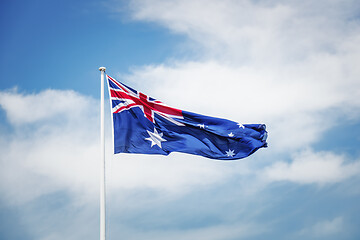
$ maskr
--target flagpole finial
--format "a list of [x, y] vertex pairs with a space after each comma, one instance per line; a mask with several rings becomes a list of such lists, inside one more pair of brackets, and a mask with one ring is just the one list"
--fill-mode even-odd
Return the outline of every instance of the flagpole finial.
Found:
[[105, 72], [106, 71], [106, 67], [100, 67], [99, 70], [103, 72]]

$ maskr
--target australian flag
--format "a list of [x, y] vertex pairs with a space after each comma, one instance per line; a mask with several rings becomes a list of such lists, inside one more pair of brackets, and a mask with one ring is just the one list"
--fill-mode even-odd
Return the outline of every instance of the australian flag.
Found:
[[206, 116], [170, 107], [155, 99], [133, 89], [117, 81], [113, 77], [107, 76], [112, 111], [114, 138], [114, 153], [127, 153], [158, 154], [167, 155], [173, 152], [179, 152], [198, 155], [214, 159], [231, 160], [240, 159], [249, 156], [260, 148], [267, 147], [266, 139], [267, 135], [264, 124], [244, 124], [224, 119]]

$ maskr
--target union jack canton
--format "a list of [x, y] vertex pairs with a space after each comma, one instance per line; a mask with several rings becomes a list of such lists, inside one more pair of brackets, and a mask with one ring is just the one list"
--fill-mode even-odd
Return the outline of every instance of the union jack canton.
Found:
[[213, 159], [230, 160], [240, 159], [250, 155], [260, 148], [268, 146], [266, 141], [267, 135], [265, 124], [244, 124], [224, 119], [206, 116], [170, 107], [160, 101], [148, 96], [129, 87], [117, 81], [113, 78], [107, 75], [108, 86], [112, 111], [114, 146], [114, 153], [125, 153], [158, 154], [167, 155], [173, 152], [179, 152], [198, 155]]

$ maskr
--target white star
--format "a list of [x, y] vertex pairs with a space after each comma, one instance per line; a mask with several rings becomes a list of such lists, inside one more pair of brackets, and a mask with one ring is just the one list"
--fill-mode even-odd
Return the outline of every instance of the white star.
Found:
[[200, 126], [198, 127], [205, 129], [205, 125], [203, 124], [199, 124], [196, 126]]
[[228, 134], [229, 137], [233, 137], [234, 135], [232, 132]]
[[150, 137], [149, 138], [145, 138], [145, 140], [151, 141], [151, 147], [153, 147], [155, 145], [160, 146], [158, 147], [162, 148], [161, 146], [161, 142], [166, 141], [166, 140], [162, 138], [163, 134], [164, 133], [160, 133], [160, 135], [154, 127], [154, 133], [151, 132], [147, 130], [148, 133]]
[[229, 148], [229, 151], [226, 151], [226, 156], [231, 157], [233, 157], [235, 155], [234, 150], [230, 150]]
[[244, 124], [238, 123], [237, 126], [238, 124], [240, 129], [241, 128], [245, 129], [246, 128], [242, 125]]

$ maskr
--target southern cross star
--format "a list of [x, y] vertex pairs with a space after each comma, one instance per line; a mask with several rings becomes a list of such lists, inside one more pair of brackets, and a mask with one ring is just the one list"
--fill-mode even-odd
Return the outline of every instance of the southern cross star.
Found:
[[239, 127], [240, 128], [246, 129], [245, 128], [243, 125], [243, 124], [240, 123], [237, 124]]
[[162, 138], [163, 134], [164, 133], [160, 133], [160, 135], [154, 127], [154, 132], [148, 131], [147, 129], [147, 133], [148, 133], [150, 137], [144, 139], [150, 141], [151, 143], [151, 147], [153, 147], [155, 145], [160, 146], [158, 147], [162, 148], [161, 146], [161, 142], [166, 141], [166, 140]]
[[226, 156], [230, 157], [234, 157], [235, 153], [234, 154], [234, 150], [230, 150], [229, 148], [229, 151], [224, 151], [226, 152]]

